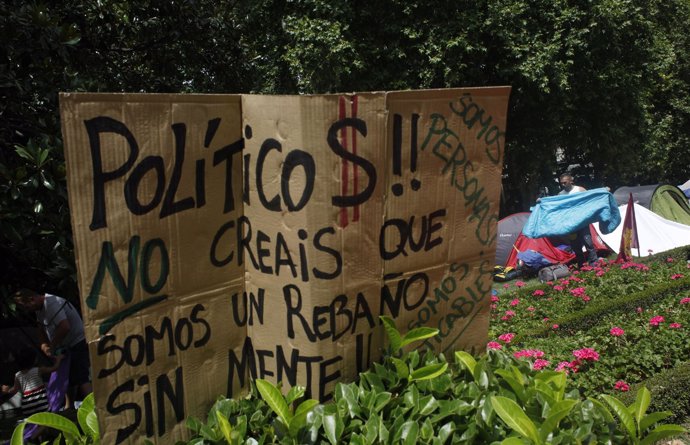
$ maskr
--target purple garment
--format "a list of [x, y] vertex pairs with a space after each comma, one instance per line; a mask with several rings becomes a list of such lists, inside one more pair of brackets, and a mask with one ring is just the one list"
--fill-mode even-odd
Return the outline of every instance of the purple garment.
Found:
[[58, 412], [64, 407], [65, 401], [65, 395], [68, 389], [69, 381], [70, 361], [70, 357], [68, 353], [65, 353], [58, 369], [51, 374], [47, 386], [47, 393], [49, 404], [49, 408], [50, 412]]
[[[70, 359], [69, 354], [65, 354], [57, 370], [51, 373], [46, 387], [46, 391], [48, 399], [50, 412], [58, 412], [64, 408], [65, 400], [65, 395], [67, 391], [69, 383], [69, 379]], [[27, 440], [33, 438], [40, 426], [35, 424], [27, 424], [24, 430], [24, 439]]]

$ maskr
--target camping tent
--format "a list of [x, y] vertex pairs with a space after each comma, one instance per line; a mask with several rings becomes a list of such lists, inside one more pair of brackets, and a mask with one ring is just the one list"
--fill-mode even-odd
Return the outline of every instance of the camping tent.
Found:
[[514, 245], [522, 231], [522, 229], [530, 214], [529, 212], [520, 212], [508, 216], [502, 219], [498, 222], [496, 252], [495, 263], [497, 265], [505, 265]]
[[[522, 229], [530, 214], [529, 212], [521, 212], [506, 217], [498, 222], [497, 242], [495, 264], [508, 267], [515, 267], [517, 263], [517, 253], [528, 250], [534, 250], [553, 263], [568, 263], [574, 259], [575, 255], [558, 248], [558, 246], [570, 244], [565, 237], [539, 238], [534, 239], [525, 237], [522, 233]], [[611, 251], [602, 240], [591, 224], [590, 229], [596, 250], [601, 253]]]
[[686, 197], [690, 199], [690, 179], [683, 184], [678, 187], [682, 190]]
[[[632, 252], [633, 256], [647, 256], [650, 252], [657, 253], [690, 244], [690, 226], [665, 219], [653, 212], [638, 204], [634, 204], [635, 215], [638, 238], [640, 245], [639, 250], [633, 247]], [[606, 235], [600, 234], [601, 237], [617, 254], [620, 246], [623, 224], [621, 224], [611, 233]], [[618, 207], [622, 215], [626, 214], [627, 208], [627, 204]]]
[[[559, 263], [566, 264], [575, 259], [575, 254], [564, 250], [558, 246], [565, 246], [569, 247], [569, 240], [565, 237], [555, 237], [529, 238], [521, 233], [514, 244], [512, 250], [505, 263], [505, 267], [516, 267], [517, 263], [517, 253], [529, 250], [533, 250], [539, 253], [553, 264]], [[595, 248], [600, 256], [607, 254], [611, 249], [607, 246], [592, 225], [590, 225], [590, 231]]]
[[657, 185], [652, 185], [632, 187], [622, 187], [616, 190], [614, 194], [614, 198], [619, 206], [628, 203], [630, 193], [632, 193], [634, 202], [650, 210], [663, 218], [683, 224], [690, 225], [690, 206], [687, 199], [682, 191], [678, 187], [671, 185]]

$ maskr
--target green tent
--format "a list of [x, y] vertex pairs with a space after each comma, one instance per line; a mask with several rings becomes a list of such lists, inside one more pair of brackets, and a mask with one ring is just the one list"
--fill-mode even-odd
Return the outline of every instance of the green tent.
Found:
[[690, 225], [690, 206], [687, 199], [684, 194], [677, 186], [656, 184], [652, 185], [632, 187], [623, 187], [619, 188], [615, 191], [614, 196], [619, 206], [628, 203], [630, 192], [633, 196], [633, 200], [637, 203], [668, 220], [674, 221], [686, 225]]

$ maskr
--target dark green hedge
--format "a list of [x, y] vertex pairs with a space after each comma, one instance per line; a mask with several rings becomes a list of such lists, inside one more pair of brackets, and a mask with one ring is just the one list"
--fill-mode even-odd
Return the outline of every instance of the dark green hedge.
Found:
[[646, 380], [631, 387], [630, 391], [618, 396], [626, 405], [630, 405], [634, 401], [637, 391], [641, 386], [645, 386], [650, 390], [652, 397], [652, 401], [650, 407], [650, 412], [663, 411], [671, 411], [674, 415], [666, 421], [673, 423], [684, 423], [690, 416], [690, 362], [686, 362], [678, 366], [661, 372]]

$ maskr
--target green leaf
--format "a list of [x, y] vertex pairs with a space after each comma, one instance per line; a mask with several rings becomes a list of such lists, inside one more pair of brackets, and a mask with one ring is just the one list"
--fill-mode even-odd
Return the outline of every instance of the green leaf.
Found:
[[464, 351], [455, 351], [455, 357], [456, 361], [463, 364], [469, 371], [474, 376], [474, 371], [477, 363], [473, 356], [468, 353]]
[[627, 431], [629, 436], [631, 440], [636, 441], [638, 438], [636, 434], [636, 430], [633, 417], [628, 409], [621, 401], [614, 397], [609, 395], [601, 395], [600, 397], [605, 400], [612, 409], [616, 414]]
[[23, 436], [26, 423], [27, 422], [23, 421], [16, 426], [14, 430], [11, 438], [10, 445], [23, 445], [24, 443]]
[[304, 396], [305, 392], [305, 388], [301, 386], [298, 385], [291, 388], [290, 389], [287, 394], [285, 398], [287, 404], [290, 404]]
[[643, 418], [639, 424], [640, 432], [644, 432], [645, 431], [654, 424], [660, 421], [673, 415], [673, 413], [669, 411], [662, 411], [660, 412], [650, 413]]
[[231, 436], [232, 428], [228, 420], [220, 411], [216, 411], [216, 419], [222, 434], [226, 441], [228, 445], [232, 445], [232, 441]]
[[507, 397], [499, 396], [491, 396], [491, 402], [494, 409], [504, 422], [512, 429], [536, 444], [541, 444], [540, 439], [535, 425], [524, 412], [517, 403]]
[[410, 380], [413, 381], [426, 380], [435, 378], [439, 376], [445, 372], [448, 367], [448, 363], [439, 363], [425, 366], [417, 369], [413, 371], [410, 375]]
[[384, 328], [386, 332], [390, 342], [391, 349], [393, 353], [397, 353], [401, 349], [402, 343], [402, 338], [395, 324], [391, 318], [383, 315], [379, 317], [383, 323]]
[[199, 434], [198, 433], [202, 425], [201, 421], [195, 417], [191, 416], [186, 419], [185, 423], [186, 427], [190, 430], [195, 434]]
[[[638, 391], [635, 401], [631, 405], [629, 409], [635, 420], [637, 425], [639, 426], [648, 408], [651, 401], [651, 395], [649, 391], [646, 387], [642, 386]], [[641, 431], [638, 430], [638, 437], [640, 437]]]
[[523, 402], [527, 401], [526, 400], [526, 394], [524, 386], [518, 381], [514, 377], [512, 372], [508, 370], [504, 369], [496, 369], [494, 372], [495, 374], [500, 376], [510, 387], [516, 395], [519, 400]]
[[437, 329], [426, 327], [419, 327], [411, 330], [406, 333], [402, 338], [401, 347], [403, 347], [413, 342], [418, 341], [424, 340], [436, 336], [440, 331]]
[[54, 413], [44, 412], [40, 412], [32, 415], [26, 419], [27, 423], [32, 423], [45, 426], [56, 429], [73, 438], [81, 437], [78, 427], [71, 421], [65, 417]]
[[100, 437], [98, 419], [97, 415], [95, 411], [92, 411], [87, 414], [86, 419], [86, 423], [88, 427], [92, 432], [91, 439], [99, 439]]
[[520, 438], [514, 436], [504, 439], [501, 443], [501, 445], [524, 445], [524, 441]]
[[611, 423], [615, 422], [615, 420], [612, 415], [610, 411], [599, 401], [593, 398], [588, 398], [587, 400], [591, 402], [604, 417], [607, 422], [607, 423]]
[[308, 413], [316, 406], [320, 403], [316, 400], [312, 399], [308, 399], [301, 403], [297, 408], [294, 415], [290, 421], [288, 428], [289, 433], [291, 437], [295, 438], [301, 428], [305, 426]]
[[337, 414], [329, 414], [323, 416], [323, 425], [326, 436], [330, 443], [333, 445], [337, 444], [344, 429], [344, 426], [342, 421]]
[[688, 431], [686, 429], [678, 425], [661, 425], [656, 428], [640, 442], [640, 445], [651, 445], [663, 439], [685, 433]]
[[350, 438], [349, 444], [352, 445], [367, 445], [367, 444], [366, 440], [363, 435], [355, 433]]
[[567, 416], [578, 402], [579, 401], [567, 399], [559, 402], [552, 407], [548, 417], [546, 419], [542, 424], [540, 428], [540, 435], [541, 441], [545, 443], [548, 436], [550, 434], [556, 429], [560, 421]]
[[291, 416], [288, 406], [280, 391], [271, 383], [263, 379], [256, 379], [255, 383], [259, 391], [262, 398], [278, 416], [285, 426], [288, 426]]
[[47, 149], [39, 149], [38, 154], [38, 161], [37, 163], [39, 167], [43, 165], [47, 159], [49, 154], [49, 150]]
[[419, 432], [419, 426], [417, 422], [413, 420], [411, 420], [404, 423], [401, 428], [402, 432], [401, 438], [403, 439], [403, 445], [416, 445]]
[[391, 360], [396, 369], [397, 374], [399, 378], [403, 379], [407, 379], [408, 378], [410, 373], [408, 365], [402, 360], [391, 356]]
[[[360, 414], [363, 402], [361, 406], [355, 392], [356, 386], [353, 384], [346, 384], [338, 383], [336, 386], [336, 393], [340, 399], [345, 400], [348, 408], [349, 415], [352, 419]], [[374, 394], [369, 393], [370, 397]], [[371, 404], [372, 397], [369, 401]]]
[[[97, 420], [94, 409], [95, 409], [95, 405], [93, 393], [90, 393], [83, 401], [77, 412], [77, 420], [83, 432], [91, 438], [99, 438], [99, 430]], [[91, 420], [89, 417], [91, 414]]]
[[33, 156], [26, 148], [21, 146], [15, 145], [15, 152], [21, 157], [29, 161], [33, 161]]
[[222, 438], [222, 434], [215, 429], [208, 425], [202, 425], [200, 431], [200, 435], [206, 440], [213, 442], [220, 440]]
[[419, 414], [422, 416], [428, 416], [433, 412], [439, 407], [439, 403], [432, 395], [428, 395], [421, 398], [419, 403], [420, 407]]
[[373, 411], [376, 413], [380, 412], [390, 401], [392, 397], [392, 394], [388, 392], [381, 392], [376, 395], [374, 402]]
[[565, 393], [566, 384], [567, 380], [565, 372], [549, 371], [541, 371], [541, 372], [535, 376], [535, 380], [550, 384], [555, 387], [554, 391], [552, 395], [558, 401], [562, 400]]
[[378, 435], [380, 419], [378, 415], [374, 414], [375, 415], [371, 415], [365, 424], [363, 430], [365, 437], [366, 443], [370, 444], [374, 443], [374, 441]]

